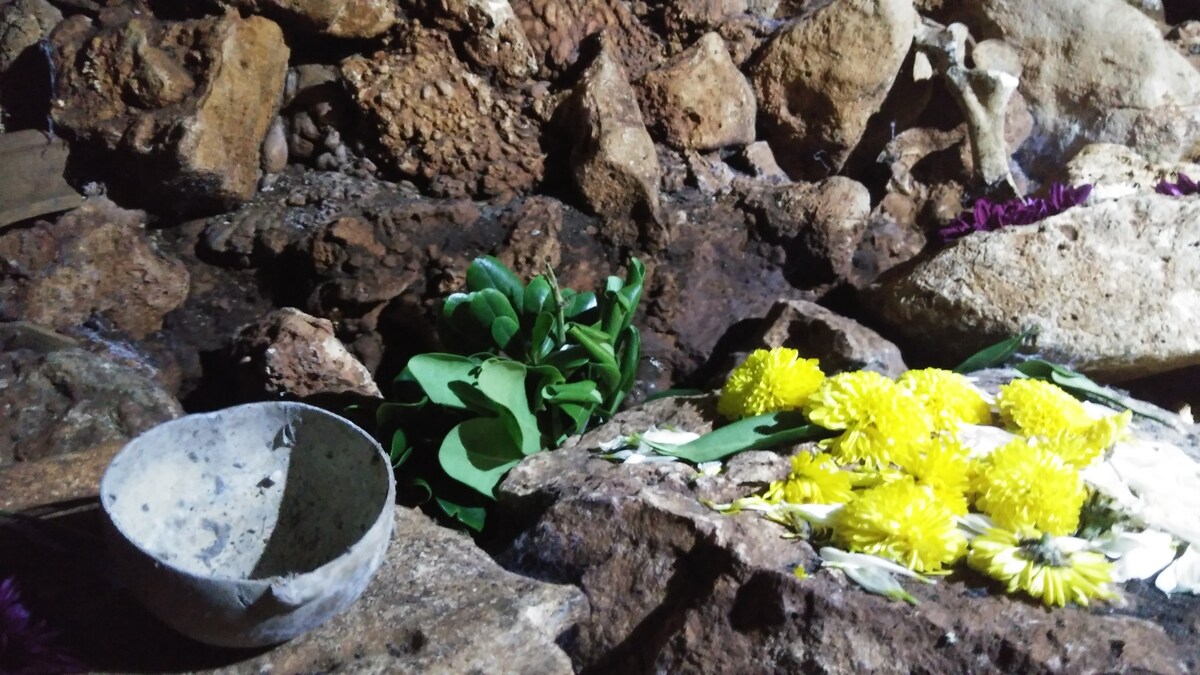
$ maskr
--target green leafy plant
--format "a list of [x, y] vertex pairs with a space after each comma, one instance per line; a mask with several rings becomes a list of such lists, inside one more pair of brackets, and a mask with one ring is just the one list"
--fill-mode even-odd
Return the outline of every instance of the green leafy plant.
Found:
[[568, 437], [614, 415], [634, 383], [641, 348], [640, 335], [631, 322], [642, 295], [645, 268], [637, 259], [631, 259], [627, 278], [609, 277], [599, 293], [561, 289], [551, 269], [525, 283], [494, 257], [476, 259], [466, 271], [467, 290], [445, 298], [438, 326], [439, 335], [449, 352], [421, 354], [412, 358], [393, 384], [393, 395], [375, 410], [376, 429], [389, 448], [401, 483], [422, 502], [435, 504], [442, 514], [478, 532], [484, 525], [487, 504], [494, 499], [494, 490], [507, 471], [530, 454], [561, 445]]

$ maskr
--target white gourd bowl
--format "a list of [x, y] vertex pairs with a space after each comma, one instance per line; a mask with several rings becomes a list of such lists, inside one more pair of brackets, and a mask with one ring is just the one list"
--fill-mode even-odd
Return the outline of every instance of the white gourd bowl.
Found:
[[107, 536], [117, 578], [159, 619], [193, 639], [218, 646], [253, 647], [282, 643], [314, 628], [356, 601], [382, 562], [392, 533], [395, 489], [390, 464], [376, 440], [344, 418], [309, 405], [287, 402], [269, 402], [244, 405], [211, 413], [190, 415], [156, 426], [129, 442], [109, 465], [100, 484], [101, 503], [108, 520]]

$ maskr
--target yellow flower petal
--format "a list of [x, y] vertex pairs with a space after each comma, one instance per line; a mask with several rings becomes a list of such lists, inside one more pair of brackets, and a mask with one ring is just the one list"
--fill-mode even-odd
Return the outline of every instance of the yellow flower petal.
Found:
[[756, 350], [730, 374], [718, 400], [718, 413], [731, 420], [774, 412], [800, 409], [825, 378], [816, 359], [799, 359], [797, 350], [785, 348], [776, 348], [769, 350]]

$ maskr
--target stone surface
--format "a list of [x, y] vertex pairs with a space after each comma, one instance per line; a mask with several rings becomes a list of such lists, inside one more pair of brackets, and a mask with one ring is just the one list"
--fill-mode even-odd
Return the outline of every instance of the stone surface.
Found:
[[360, 110], [378, 127], [379, 141], [390, 165], [402, 177], [411, 179], [436, 196], [485, 196], [510, 195], [529, 191], [542, 176], [543, 162], [535, 123], [521, 114], [518, 107], [457, 59], [448, 35], [411, 24], [400, 45], [369, 57], [353, 56], [342, 63], [342, 73]]
[[[613, 464], [593, 457], [591, 449], [615, 436], [644, 431], [651, 424], [669, 424], [703, 433], [715, 419], [714, 397], [659, 400], [627, 412], [563, 450], [533, 456], [514, 468], [499, 488], [500, 504], [514, 522], [527, 523], [500, 558], [509, 568], [550, 581], [573, 583], [587, 595], [592, 609], [569, 646], [577, 668], [585, 672], [910, 673], [914, 671], [971, 673], [1137, 671], [1182, 674], [1200, 665], [1193, 641], [1200, 601], [1184, 596], [1165, 601], [1152, 587], [1130, 585], [1123, 605], [1053, 610], [999, 593], [977, 578], [959, 572], [933, 585], [912, 584], [906, 587], [921, 603], [915, 607], [868, 594], [834, 570], [818, 570], [815, 553], [807, 541], [782, 539], [783, 529], [748, 512], [728, 517], [706, 508], [699, 500], [743, 495], [787, 473], [786, 459], [770, 453], [750, 453], [732, 462], [726, 474], [698, 479], [695, 470], [682, 464]], [[792, 572], [802, 565], [811, 576], [801, 581]]]
[[1200, 202], [1195, 198], [1173, 198], [1155, 194], [1135, 194], [1122, 199], [1075, 208], [1033, 225], [972, 234], [907, 269], [892, 270], [868, 296], [873, 311], [906, 343], [936, 352], [937, 361], [951, 364], [981, 348], [1030, 327], [1039, 327], [1034, 348], [1049, 358], [1103, 379], [1127, 379], [1200, 364], [1200, 297], [1193, 283], [1200, 271]]
[[56, 349], [46, 352], [29, 349], [16, 349], [0, 352], [0, 439], [0, 466], [77, 452], [99, 445], [125, 442], [151, 426], [183, 414], [179, 403], [158, 384], [130, 369], [97, 355], [76, 348]]
[[663, 48], [659, 37], [639, 21], [625, 0], [509, 0], [519, 18], [539, 64], [538, 75], [545, 79], [555, 79], [575, 65], [581, 55], [581, 46], [590, 37], [602, 31], [610, 42], [616, 58], [628, 72], [631, 79], [637, 79], [645, 72], [656, 67], [663, 59]]
[[317, 394], [350, 392], [371, 397], [383, 396], [370, 373], [335, 336], [332, 321], [310, 316], [291, 307], [274, 311], [240, 330], [234, 341], [231, 357], [236, 364], [241, 397], [253, 400], [284, 396], [303, 398]]
[[396, 3], [392, 0], [236, 0], [231, 4], [245, 11], [275, 17], [289, 26], [295, 26], [304, 32], [343, 38], [370, 38], [378, 36], [393, 26], [397, 20]]
[[0, 567], [19, 579], [24, 600], [60, 634], [56, 643], [97, 672], [188, 672], [236, 675], [270, 672], [424, 673], [510, 672], [533, 673], [572, 673], [571, 662], [557, 644], [588, 612], [587, 602], [576, 588], [544, 583], [504, 571], [464, 535], [439, 527], [419, 512], [397, 507], [392, 541], [385, 562], [360, 599], [350, 609], [311, 632], [285, 644], [266, 650], [233, 650], [208, 647], [183, 638], [149, 616], [128, 595], [108, 585], [103, 556], [95, 554], [102, 525], [96, 511], [71, 512], [63, 499], [95, 498], [100, 477], [116, 446], [102, 445], [73, 456], [0, 468], [0, 509], [50, 511], [65, 529], [0, 526]]
[[9, 69], [23, 53], [49, 34], [52, 28], [63, 18], [61, 11], [45, 0], [9, 0], [0, 5], [0, 76]]
[[0, 164], [7, 168], [0, 175], [0, 228], [28, 219], [56, 213], [77, 207], [82, 201], [81, 195], [67, 183], [64, 177], [69, 157], [69, 148], [61, 139], [50, 139], [42, 132], [31, 129], [0, 134]]
[[569, 139], [570, 155], [568, 160], [575, 183], [590, 210], [602, 216], [617, 217], [638, 213], [657, 217], [659, 210], [658, 184], [661, 170], [653, 142], [646, 128], [635, 93], [626, 77], [625, 71], [609, 48], [606, 40], [602, 40], [600, 49], [569, 96], [555, 114]]
[[802, 300], [777, 302], [765, 319], [766, 326], [756, 347], [767, 348], [786, 347], [796, 349], [802, 358], [817, 358], [826, 374], [850, 370], [871, 370], [895, 378], [908, 369], [898, 348], [876, 332], [849, 318], [840, 315], [815, 303]]
[[715, 33], [707, 33], [690, 48], [673, 58], [662, 68], [648, 73], [641, 81], [645, 96], [647, 115], [662, 142], [682, 150], [711, 150], [733, 145], [746, 145], [755, 139], [756, 106], [753, 89], [731, 60], [723, 40]]
[[1090, 199], [1095, 201], [1122, 197], [1136, 192], [1151, 193], [1161, 181], [1176, 182], [1180, 173], [1190, 176], [1200, 176], [1200, 164], [1189, 162], [1175, 162], [1153, 163], [1142, 156], [1135, 150], [1124, 145], [1096, 143], [1084, 147], [1063, 167], [1060, 180], [1070, 185], [1091, 184], [1093, 188]]
[[1032, 166], [1042, 159], [1047, 167], [1055, 167], [1089, 141], [1127, 144], [1156, 161], [1176, 160], [1192, 153], [1200, 134], [1200, 75], [1172, 45], [1164, 41], [1158, 24], [1123, 0], [1068, 0], [1048, 4], [1034, 0], [989, 0], [982, 2], [958, 3], [954, 18], [965, 22], [977, 39], [1002, 38], [1020, 51], [1023, 69], [1020, 88], [1037, 122], [1034, 139], [1023, 151], [1023, 163]]
[[793, 177], [814, 180], [837, 172], [847, 160], [867, 128], [868, 119], [881, 107], [910, 48], [918, 18], [911, 0], [835, 0], [804, 21], [795, 21], [780, 29], [762, 49], [749, 73], [758, 97], [761, 127], [783, 168]]
[[144, 231], [145, 213], [120, 209], [105, 198], [94, 198], [52, 223], [41, 221], [30, 227], [6, 231], [0, 237], [0, 256], [5, 260], [0, 269], [0, 316], [7, 319], [21, 318], [58, 329], [73, 328], [95, 315], [103, 317], [117, 329], [139, 339], [161, 328], [164, 315], [181, 305], [188, 293], [189, 277], [184, 264], [159, 252]]
[[1167, 38], [1186, 59], [1196, 68], [1200, 70], [1200, 21], [1190, 20], [1176, 26], [1167, 34]]
[[159, 21], [145, 13], [118, 12], [108, 21], [95, 23], [78, 14], [60, 23], [50, 37], [57, 76], [56, 98], [63, 103], [52, 108], [54, 121], [74, 143], [73, 150], [85, 151], [108, 169], [100, 179], [107, 182], [110, 192], [129, 203], [149, 204], [165, 212], [200, 213], [226, 209], [249, 198], [256, 189], [262, 142], [279, 105], [289, 53], [278, 25], [260, 17], [240, 18], [236, 13], [183, 21]]
[[417, 5], [434, 16], [437, 23], [456, 36], [455, 43], [462, 48], [465, 58], [475, 66], [496, 74], [501, 81], [510, 84], [519, 84], [536, 72], [538, 63], [523, 27], [508, 0], [421, 0]]

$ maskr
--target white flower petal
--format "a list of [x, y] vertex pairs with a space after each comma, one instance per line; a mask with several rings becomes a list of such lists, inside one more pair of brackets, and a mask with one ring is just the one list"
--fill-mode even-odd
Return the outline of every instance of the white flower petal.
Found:
[[985, 515], [980, 513], [970, 513], [965, 516], [961, 516], [957, 518], [957, 523], [958, 529], [964, 533], [968, 538], [972, 538], [978, 535], [985, 534], [996, 526], [992, 519]]
[[606, 452], [610, 452], [630, 445], [629, 437], [621, 436], [617, 436], [609, 441], [601, 443], [598, 447], [599, 450]]
[[827, 546], [820, 549], [819, 554], [823, 561], [830, 566], [844, 569], [849, 567], [866, 568], [875, 568], [888, 572], [919, 580], [928, 583], [933, 583], [933, 581], [907, 568], [892, 561], [873, 555], [847, 552], [833, 547]]
[[696, 465], [696, 468], [699, 474], [703, 476], [715, 476], [720, 473], [723, 465], [721, 461], [712, 461], [708, 462], [703, 462]]
[[1175, 592], [1187, 592], [1200, 595], [1200, 555], [1195, 544], [1187, 548], [1181, 557], [1170, 565], [1159, 574], [1155, 582], [1156, 587], [1168, 594]]
[[959, 441], [969, 450], [969, 455], [972, 459], [990, 455], [994, 450], [1007, 444], [1018, 436], [998, 427], [983, 425], [960, 424], [956, 431]]
[[1167, 443], [1137, 439], [1133, 441], [1116, 443], [1106, 460], [1095, 464], [1083, 473], [1085, 479], [1099, 491], [1114, 500], [1118, 507], [1139, 522], [1149, 527], [1167, 532], [1190, 544], [1200, 546], [1200, 503], [1200, 465], [1177, 447]]
[[682, 445], [697, 439], [701, 436], [697, 433], [652, 427], [640, 436], [642, 440], [652, 444], [663, 445]]

